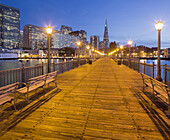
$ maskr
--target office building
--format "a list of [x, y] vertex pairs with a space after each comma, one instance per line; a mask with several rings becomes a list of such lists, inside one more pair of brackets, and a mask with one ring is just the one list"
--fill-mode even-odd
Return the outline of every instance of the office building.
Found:
[[67, 26], [62, 25], [60, 30], [62, 34], [68, 34], [72, 32], [72, 28]]
[[87, 32], [83, 30], [79, 30], [81, 31], [74, 31], [68, 34], [72, 36], [78, 37], [78, 38], [81, 42], [83, 47], [87, 45], [86, 43], [88, 42], [86, 40], [87, 36]]
[[67, 47], [76, 48], [77, 46], [76, 41], [77, 43], [78, 37], [74, 36], [71, 36], [67, 34], [63, 34], [59, 32], [56, 32], [52, 34], [53, 41], [53, 45], [52, 48], [62, 48]]
[[19, 47], [20, 39], [20, 11], [19, 9], [8, 6], [1, 4], [0, 5], [0, 47], [2, 47], [6, 48], [11, 49]]
[[23, 28], [23, 44], [24, 44], [23, 48], [26, 49], [36, 50], [37, 49], [43, 49], [47, 48], [47, 35], [44, 27], [41, 27], [33, 25], [27, 24], [29, 25], [25, 25]]
[[90, 42], [91, 48], [98, 49], [99, 49], [99, 43], [100, 39], [99, 41], [99, 36], [93, 35], [95, 36], [90, 36]]
[[102, 41], [100, 41], [99, 44], [99, 50], [103, 50], [104, 46], [104, 42]]
[[[41, 27], [33, 25], [26, 25], [25, 27], [24, 25], [23, 35], [24, 49], [28, 49], [35, 50], [39, 49], [43, 50], [47, 49], [47, 36], [46, 31], [44, 27]], [[76, 43], [78, 39], [78, 37], [67, 35], [69, 34], [64, 34], [59, 31], [53, 29], [52, 35], [51, 38], [51, 49], [57, 49], [66, 47], [70, 47], [75, 48], [77, 47]]]

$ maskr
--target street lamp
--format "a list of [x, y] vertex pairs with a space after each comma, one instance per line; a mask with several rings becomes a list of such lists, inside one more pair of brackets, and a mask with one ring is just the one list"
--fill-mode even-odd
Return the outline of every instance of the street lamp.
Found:
[[117, 60], [118, 58], [119, 49], [116, 49], [117, 53]]
[[79, 41], [77, 42], [78, 50], [78, 66], [80, 66], [80, 55], [79, 57], [80, 53], [79, 51], [81, 50], [79, 50], [81, 43], [80, 41]]
[[129, 65], [128, 65], [130, 68], [131, 64], [131, 49], [132, 41], [130, 40], [128, 41], [129, 49]]
[[163, 26], [163, 22], [159, 21], [155, 24], [155, 27], [158, 32], [158, 47], [157, 52], [158, 50], [157, 57], [157, 75], [156, 80], [161, 81], [162, 81], [161, 74], [160, 61], [160, 50], [161, 44], [160, 46], [161, 42], [161, 38], [160, 31], [162, 30]]
[[122, 54], [123, 46], [121, 44], [120, 48], [121, 52], [121, 60], [122, 58]]
[[50, 41], [52, 32], [52, 28], [51, 27], [47, 27], [46, 29], [48, 40], [48, 73], [52, 72], [51, 71], [51, 66], [50, 53]]
[[89, 57], [90, 55], [90, 46], [88, 44], [87, 47], [86, 47], [88, 51], [87, 52]]

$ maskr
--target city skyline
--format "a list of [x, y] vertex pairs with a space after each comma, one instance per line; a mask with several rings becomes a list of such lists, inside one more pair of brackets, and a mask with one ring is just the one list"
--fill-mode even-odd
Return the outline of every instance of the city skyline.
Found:
[[115, 0], [113, 1], [110, 0], [106, 1], [98, 0], [100, 1], [88, 1], [90, 0], [82, 1], [74, 0], [70, 1], [64, 0], [65, 1], [58, 0], [60, 1], [51, 0], [48, 4], [46, 0], [41, 1], [37, 0], [24, 1], [18, 0], [10, 0], [6, 1], [4, 0], [0, 0], [0, 3], [13, 7], [20, 9], [21, 19], [21, 30], [26, 24], [31, 24], [44, 27], [50, 25], [55, 28], [53, 29], [59, 30], [63, 24], [64, 25], [69, 26], [73, 28], [73, 30], [83, 30], [87, 31], [87, 40], [90, 41], [90, 36], [94, 35], [98, 35], [100, 38], [100, 40], [103, 40], [104, 24], [106, 18], [108, 22], [109, 36], [110, 42], [116, 41], [124, 45], [130, 38], [136, 45], [145, 45], [149, 47], [157, 47], [157, 32], [155, 28], [155, 24], [158, 20], [162, 20], [165, 25], [162, 32], [162, 49], [170, 47], [170, 31], [170, 15], [168, 15], [168, 6], [170, 3], [168, 0], [163, 1], [157, 0], [142, 1], [137, 1], [133, 0], [127, 1], [124, 0], [120, 1]]

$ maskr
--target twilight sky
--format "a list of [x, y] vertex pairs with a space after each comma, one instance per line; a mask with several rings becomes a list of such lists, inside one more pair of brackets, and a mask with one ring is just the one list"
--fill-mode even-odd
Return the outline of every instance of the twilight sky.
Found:
[[24, 25], [29, 24], [40, 26], [46, 26], [51, 25], [54, 29], [59, 30], [62, 25], [70, 26], [75, 30], [83, 30], [87, 31], [87, 40], [89, 41], [90, 35], [99, 35], [101, 40], [103, 40], [104, 28], [105, 20], [107, 17], [109, 37], [109, 40], [119, 42], [123, 45], [130, 39], [137, 45], [145, 45], [151, 47], [157, 47], [157, 32], [155, 28], [155, 23], [159, 20], [164, 21], [164, 27], [162, 31], [162, 48], [170, 47], [170, 0], [0, 0], [0, 3], [20, 9], [21, 19], [21, 31]]

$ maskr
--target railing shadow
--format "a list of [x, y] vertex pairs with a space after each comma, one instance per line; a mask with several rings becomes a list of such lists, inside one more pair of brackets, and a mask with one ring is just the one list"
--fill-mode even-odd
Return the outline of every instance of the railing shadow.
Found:
[[[170, 139], [169, 126], [164, 120], [160, 114], [155, 110], [141, 94], [142, 93], [134, 89], [131, 90], [133, 90], [135, 94], [134, 95], [138, 100], [138, 101], [141, 106], [145, 111], [148, 115], [157, 128], [158, 130], [164, 138], [165, 139]], [[167, 111], [167, 105], [164, 101], [163, 103], [162, 101], [159, 97], [155, 97], [153, 100], [153, 97], [151, 93], [151, 92], [146, 91], [148, 92], [143, 93], [150, 99], [148, 100], [151, 100], [159, 109], [163, 109], [164, 114], [166, 109]]]
[[[29, 104], [33, 102], [43, 96], [44, 96], [43, 98], [39, 100], [32, 105], [26, 109], [20, 112], [20, 113], [9, 119], [4, 123], [1, 124], [0, 129], [0, 136], [2, 136], [8, 131], [15, 126], [20, 122], [27, 117], [33, 112], [37, 110], [39, 108], [44, 104], [47, 102], [61, 91], [62, 90], [57, 88], [56, 90], [46, 96], [43, 95], [45, 95], [45, 92], [42, 91], [31, 96], [30, 97], [30, 103], [29, 103], [26, 101], [22, 101], [18, 103], [17, 104], [17, 109], [20, 110], [27, 106]], [[10, 116], [14, 114], [14, 111], [12, 107], [9, 107], [4, 110], [4, 111], [0, 116], [0, 122], [1, 122], [5, 119], [10, 117]], [[51, 90], [49, 87], [47, 92], [49, 92]]]

